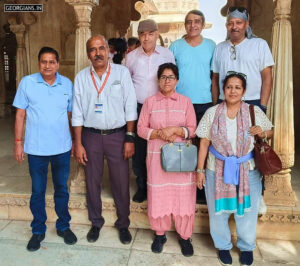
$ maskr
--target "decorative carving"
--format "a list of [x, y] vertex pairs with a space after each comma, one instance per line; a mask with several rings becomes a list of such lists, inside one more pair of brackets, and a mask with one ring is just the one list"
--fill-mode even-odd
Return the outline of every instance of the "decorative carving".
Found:
[[268, 213], [264, 215], [263, 214], [260, 218], [259, 216], [259, 221], [262, 222], [267, 223], [265, 222], [280, 223], [296, 223], [294, 224], [300, 223], [300, 214], [295, 215], [287, 214], [276, 214]]
[[17, 58], [16, 63], [17, 61], [16, 70], [16, 79], [17, 87], [23, 76], [28, 75], [28, 68], [26, 52], [24, 34], [25, 36], [26, 29], [25, 25], [23, 23], [21, 24], [16, 24], [10, 25], [10, 30], [15, 34], [17, 42]]
[[276, 0], [276, 7], [274, 11], [275, 16], [275, 20], [288, 19], [290, 19], [291, 7], [291, 0]]
[[76, 34], [75, 53], [75, 75], [84, 68], [90, 64], [86, 55], [86, 44], [87, 40], [91, 37], [91, 30], [90, 28], [91, 14], [93, 7], [99, 4], [99, 0], [65, 0], [65, 2], [73, 6], [76, 14], [77, 24]]
[[[280, 210], [282, 211], [274, 210], [269, 210], [266, 214], [259, 217], [259, 222], [266, 223], [278, 223], [289, 224], [287, 223], [300, 224], [300, 211], [290, 210]], [[30, 202], [30, 195], [11, 195], [7, 194], [5, 195], [0, 195], [0, 206], [18, 206], [22, 207], [29, 206]], [[87, 208], [86, 200], [85, 196], [76, 195], [78, 196], [71, 196], [69, 202], [69, 208], [72, 209], [86, 210]], [[147, 214], [147, 204], [137, 204], [132, 202], [130, 205], [130, 213], [140, 213]], [[196, 205], [196, 217], [208, 217], [208, 211], [207, 206], [203, 205]], [[111, 211], [115, 211], [115, 205], [112, 199], [103, 202], [103, 210]], [[46, 198], [46, 207], [54, 208], [53, 196], [48, 195]]]
[[70, 189], [70, 193], [75, 194], [84, 194], [86, 193], [86, 189], [85, 176], [84, 169], [82, 165], [77, 164], [76, 171], [76, 172], [73, 179], [71, 180]]
[[204, 205], [202, 206], [199, 207], [199, 206], [196, 207], [195, 216], [207, 217], [209, 216], [207, 206]]
[[295, 206], [295, 194], [292, 188], [291, 183], [290, 169], [285, 169], [274, 175], [266, 176], [265, 179], [265, 188], [266, 188], [264, 196], [265, 200], [268, 205]]

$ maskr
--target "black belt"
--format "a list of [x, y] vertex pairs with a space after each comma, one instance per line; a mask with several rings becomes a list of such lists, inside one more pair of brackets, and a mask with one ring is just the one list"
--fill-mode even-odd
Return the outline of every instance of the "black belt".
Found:
[[83, 129], [93, 133], [97, 133], [103, 135], [109, 135], [117, 132], [122, 131], [126, 129], [126, 125], [123, 126], [123, 127], [112, 129], [108, 129], [104, 130], [98, 129], [87, 127], [83, 127]]

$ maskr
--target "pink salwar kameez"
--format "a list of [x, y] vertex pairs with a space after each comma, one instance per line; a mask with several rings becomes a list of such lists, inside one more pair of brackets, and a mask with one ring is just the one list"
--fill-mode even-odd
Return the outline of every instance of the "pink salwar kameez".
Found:
[[[196, 118], [193, 106], [189, 98], [175, 92], [169, 97], [165, 97], [162, 93], [158, 92], [153, 96], [146, 99], [141, 112], [138, 123], [138, 135], [143, 138], [148, 140], [147, 153], [147, 168], [148, 178], [147, 182], [148, 200], [148, 215], [151, 228], [155, 231], [157, 235], [162, 235], [171, 228], [172, 216], [174, 220], [176, 230], [183, 239], [187, 239], [191, 237], [193, 231], [195, 210], [196, 192], [195, 172], [183, 172], [177, 173], [165, 172], [161, 166], [161, 146], [167, 142], [160, 139], [154, 139], [150, 140], [150, 135], [154, 129], [161, 129], [170, 126], [187, 127], [190, 137], [195, 137], [194, 133], [196, 128]], [[177, 137], [175, 142], [187, 142], [183, 138]]]

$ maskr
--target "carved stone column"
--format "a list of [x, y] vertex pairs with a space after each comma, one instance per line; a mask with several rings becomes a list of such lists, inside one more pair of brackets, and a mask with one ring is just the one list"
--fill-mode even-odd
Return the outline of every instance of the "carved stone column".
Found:
[[272, 143], [273, 147], [279, 155], [282, 161], [284, 169], [275, 175], [267, 176], [265, 184], [266, 185], [265, 198], [268, 205], [295, 206], [296, 202], [295, 194], [291, 185], [291, 172], [290, 168], [294, 165], [294, 122], [293, 99], [292, 54], [292, 41], [290, 17], [291, 5], [292, 0], [275, 0], [275, 20], [272, 33], [272, 53], [275, 61], [275, 65], [273, 69], [273, 87], [271, 97], [269, 102], [268, 115], [275, 127], [273, 141]]
[[91, 14], [93, 7], [99, 4], [99, 0], [64, 0], [68, 3], [73, 6], [76, 14], [77, 24], [76, 34], [75, 53], [75, 75], [84, 68], [89, 65], [89, 62], [86, 53], [86, 42], [91, 36], [90, 21], [91, 23]]
[[26, 29], [25, 25], [23, 23], [21, 24], [16, 24], [10, 25], [10, 30], [15, 34], [17, 42], [17, 50], [16, 69], [16, 85], [17, 87], [19, 83], [23, 76], [28, 75], [28, 68], [26, 52], [25, 43], [25, 39], [24, 37]]

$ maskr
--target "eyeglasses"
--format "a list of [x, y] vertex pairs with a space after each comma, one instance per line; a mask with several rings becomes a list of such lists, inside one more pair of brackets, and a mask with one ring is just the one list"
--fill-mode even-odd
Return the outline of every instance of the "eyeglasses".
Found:
[[242, 7], [229, 7], [228, 12], [228, 13], [231, 12], [235, 12], [233, 11], [237, 10], [242, 13], [245, 13], [248, 17], [248, 10], [246, 8]]
[[230, 51], [231, 53], [230, 57], [232, 60], [236, 60], [236, 52], [235, 45], [233, 45], [230, 47]]
[[246, 81], [247, 79], [247, 75], [243, 73], [234, 71], [229, 71], [226, 73], [226, 77], [231, 75], [235, 75], [242, 76]]
[[162, 75], [159, 79], [163, 81], [166, 81], [168, 79], [171, 81], [173, 81], [177, 78], [173, 75], [168, 76]]

